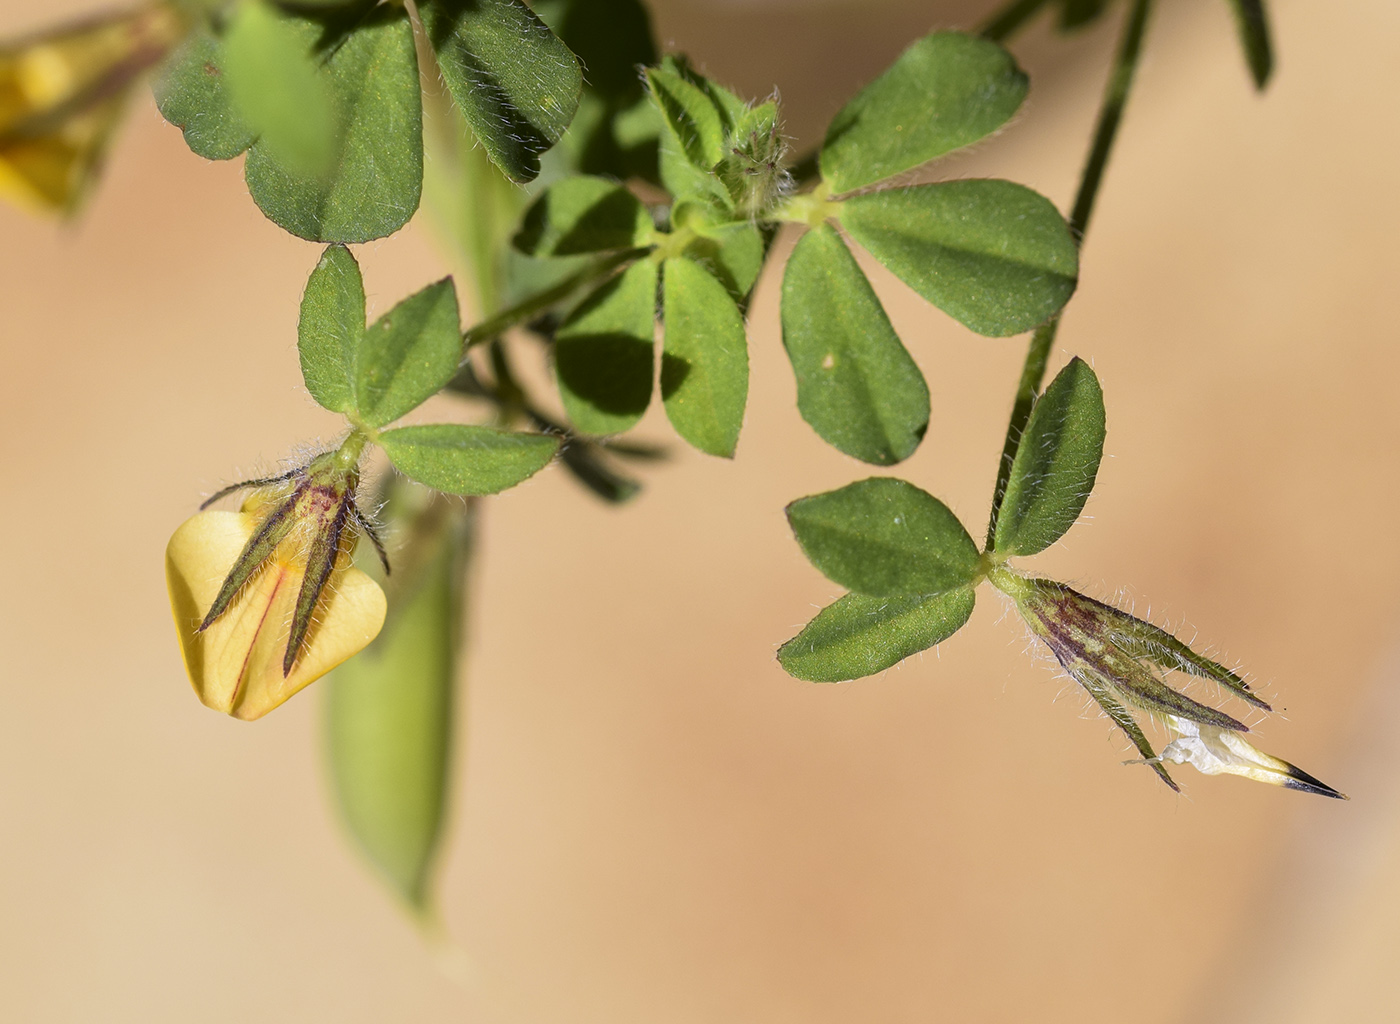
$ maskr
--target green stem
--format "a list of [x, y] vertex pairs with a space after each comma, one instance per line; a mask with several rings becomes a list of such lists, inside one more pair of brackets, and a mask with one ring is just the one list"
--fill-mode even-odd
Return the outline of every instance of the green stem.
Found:
[[[1124, 27], [1115, 61], [1108, 80], [1093, 139], [1069, 221], [1069, 229], [1078, 244], [1082, 244], [1129, 95], [1139, 59], [1152, 0], [1135, 0]], [[1059, 323], [1058, 317], [1036, 329], [1029, 344], [1004, 442], [994, 493], [986, 544], [990, 550], [994, 542], [999, 512], [1021, 437], [1042, 384]]]
[[1049, 0], [1013, 0], [1009, 4], [986, 20], [976, 32], [984, 38], [999, 42], [1005, 40], [1018, 30], [1046, 4]]
[[575, 290], [608, 277], [619, 267], [645, 255], [646, 249], [634, 249], [610, 255], [586, 267], [553, 286], [530, 296], [469, 328], [463, 335], [464, 350], [484, 341], [496, 338], [509, 328], [527, 322], [569, 296]]

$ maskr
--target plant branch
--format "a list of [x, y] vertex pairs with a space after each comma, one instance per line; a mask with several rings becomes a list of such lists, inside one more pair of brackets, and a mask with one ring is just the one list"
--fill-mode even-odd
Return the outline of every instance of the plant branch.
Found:
[[575, 290], [604, 279], [620, 267], [645, 255], [647, 249], [632, 249], [607, 256], [571, 275], [555, 285], [536, 293], [472, 326], [463, 335], [464, 351], [479, 343], [494, 339], [508, 329], [529, 321], [569, 296]]
[[980, 36], [993, 41], [1000, 42], [1008, 38], [1018, 30], [1046, 4], [1049, 0], [1013, 0], [983, 23], [977, 31]]
[[[1070, 231], [1078, 244], [1082, 244], [1130, 92], [1139, 59], [1152, 0], [1135, 0], [1124, 27], [1117, 54], [1108, 80], [1093, 139], [1069, 221]], [[989, 550], [994, 542], [999, 512], [1021, 437], [1042, 384], [1059, 323], [1058, 316], [1036, 330], [1029, 344], [1004, 442], [994, 493], [986, 544]]]

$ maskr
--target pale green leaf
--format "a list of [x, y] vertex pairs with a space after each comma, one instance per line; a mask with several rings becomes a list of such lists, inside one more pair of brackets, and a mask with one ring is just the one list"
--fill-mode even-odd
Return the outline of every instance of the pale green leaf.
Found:
[[335, 160], [341, 116], [330, 82], [320, 71], [315, 40], [304, 31], [301, 19], [289, 18], [267, 3], [248, 0], [236, 7], [224, 35], [222, 63], [226, 87], [235, 109], [257, 138], [258, 147], [292, 174], [302, 177], [320, 177], [329, 173]]
[[351, 7], [288, 18], [308, 47], [314, 46], [321, 62], [320, 77], [333, 97], [343, 123], [338, 152], [328, 175], [307, 175], [288, 165], [260, 141], [250, 149], [244, 171], [251, 195], [266, 215], [285, 229], [307, 240], [330, 242], [362, 242], [389, 235], [403, 226], [417, 209], [421, 195], [423, 163], [421, 95], [413, 32], [404, 8], [364, 1]]

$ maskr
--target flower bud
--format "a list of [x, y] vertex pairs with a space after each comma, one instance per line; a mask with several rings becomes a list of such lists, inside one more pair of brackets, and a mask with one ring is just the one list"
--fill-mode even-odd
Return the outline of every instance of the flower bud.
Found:
[[280, 477], [242, 483], [216, 494], [206, 505], [237, 489], [251, 490], [238, 512], [201, 511], [176, 530], [166, 551], [167, 582], [185, 666], [196, 693], [205, 705], [244, 720], [257, 719], [369, 644], [380, 631], [386, 614], [385, 595], [377, 583], [350, 563], [360, 531], [375, 537], [354, 503], [357, 452], [349, 445]]
[[[1171, 789], [1180, 790], [1162, 763], [1190, 764], [1206, 774], [1227, 773], [1328, 796], [1343, 797], [1337, 791], [1290, 764], [1261, 752], [1242, 737], [1250, 728], [1228, 714], [1198, 702], [1165, 684], [1161, 674], [1174, 671], [1212, 680], [1237, 697], [1266, 712], [1272, 710], [1239, 675], [1195, 651], [1167, 631], [1050, 580], [1022, 576], [1001, 565], [988, 573], [990, 582], [1013, 600], [1032, 633], [1049, 647], [1064, 670], [1086, 690], [1143, 755], [1139, 762], [1149, 764]], [[1157, 756], [1132, 711], [1144, 711], [1164, 721], [1177, 737]]]

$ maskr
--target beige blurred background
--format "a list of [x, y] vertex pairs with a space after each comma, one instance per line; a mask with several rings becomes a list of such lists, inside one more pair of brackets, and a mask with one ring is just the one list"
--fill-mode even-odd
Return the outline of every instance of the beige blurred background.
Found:
[[[200, 162], [142, 97], [83, 220], [64, 227], [0, 211], [0, 967], [0, 1021], [39, 1021], [927, 1022], [1389, 1021], [1400, 1011], [1400, 426], [1396, 425], [1400, 10], [1391, 0], [1274, 0], [1279, 73], [1262, 98], [1249, 88], [1224, 0], [1163, 2], [1055, 354], [1090, 358], [1107, 391], [1109, 453], [1084, 523], [1034, 564], [1103, 596], [1118, 595], [1244, 664], [1283, 714], [1260, 728], [1261, 744], [1351, 794], [1344, 804], [1178, 769], [1186, 795], [1168, 793], [1046, 663], [990, 591], [958, 637], [878, 678], [835, 687], [797, 683], [778, 670], [772, 651], [839, 590], [807, 565], [784, 527], [783, 503], [870, 473], [822, 444], [800, 420], [777, 329], [777, 277], [761, 281], [752, 316], [753, 390], [738, 459], [732, 465], [681, 449], [628, 508], [605, 508], [555, 468], [488, 504], [475, 576], [460, 753], [441, 888], [444, 922], [477, 980], [465, 983], [431, 951], [345, 843], [325, 799], [315, 687], [255, 726], [227, 720], [200, 707], [182, 674], [161, 578], [164, 541], [204, 495], [338, 429], [301, 388], [295, 350], [296, 303], [318, 251], [267, 223], [248, 199], [237, 165]], [[989, 4], [668, 1], [657, 12], [661, 37], [750, 95], [781, 88], [799, 146], [812, 143], [839, 103], [922, 31], [972, 23]], [[978, 530], [1024, 344], [975, 338], [881, 273], [876, 284], [934, 393], [931, 435], [900, 473], [939, 495]], [[1069, 204], [1115, 34], [1112, 24], [1066, 41], [1036, 28], [1014, 47], [1034, 77], [1031, 99], [1011, 130], [935, 174], [1000, 174]], [[361, 250], [371, 302], [382, 310], [446, 266], [429, 232], [419, 225]], [[98, 5], [0, 0], [3, 36]], [[666, 440], [664, 417], [650, 415], [641, 433]]]

